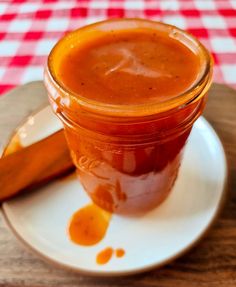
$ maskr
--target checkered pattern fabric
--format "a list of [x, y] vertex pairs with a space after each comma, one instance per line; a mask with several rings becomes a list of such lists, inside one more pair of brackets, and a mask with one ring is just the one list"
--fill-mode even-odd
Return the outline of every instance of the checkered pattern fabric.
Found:
[[214, 80], [218, 82], [222, 82], [230, 85], [236, 87], [236, 0], [144, 0], [63, 0], [33, 0], [29, 1], [17, 0], [2, 0], [0, 3], [0, 94], [18, 85], [34, 80], [42, 79], [43, 75], [43, 69], [48, 53], [59, 38], [67, 32], [87, 24], [97, 21], [113, 17], [138, 17], [151, 19], [161, 21], [175, 25], [190, 32], [197, 37], [212, 52], [215, 61], [214, 76]]

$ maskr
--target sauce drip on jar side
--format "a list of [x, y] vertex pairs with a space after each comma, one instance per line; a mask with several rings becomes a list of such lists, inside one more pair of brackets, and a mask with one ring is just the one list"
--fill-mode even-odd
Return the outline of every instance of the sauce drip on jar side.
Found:
[[96, 244], [101, 241], [104, 237], [106, 233], [110, 221], [111, 215], [110, 213], [102, 209], [94, 204], [90, 204], [84, 207], [75, 212], [70, 221], [68, 230], [70, 238], [74, 243], [85, 246], [91, 246]]

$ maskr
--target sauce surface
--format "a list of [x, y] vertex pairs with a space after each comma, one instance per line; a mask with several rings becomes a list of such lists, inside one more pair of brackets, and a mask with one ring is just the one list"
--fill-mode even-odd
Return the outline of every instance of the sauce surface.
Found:
[[90, 246], [96, 244], [103, 239], [105, 235], [110, 222], [111, 214], [104, 210], [94, 204], [90, 204], [84, 207], [75, 212], [70, 221], [68, 230], [70, 238], [74, 243], [85, 246]]
[[64, 86], [76, 94], [86, 98], [110, 104], [142, 104], [148, 102], [160, 102], [176, 96], [185, 91], [192, 86], [198, 75], [199, 71], [199, 58], [190, 49], [180, 42], [162, 33], [147, 29], [146, 31], [124, 33], [113, 31], [102, 37], [91, 42], [84, 47], [74, 47], [63, 54], [58, 72], [58, 77]]

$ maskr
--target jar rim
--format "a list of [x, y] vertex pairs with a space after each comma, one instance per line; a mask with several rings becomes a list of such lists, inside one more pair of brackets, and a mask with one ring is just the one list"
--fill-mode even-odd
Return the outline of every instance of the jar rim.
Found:
[[[78, 106], [78, 108], [94, 113], [102, 115], [121, 117], [146, 116], [157, 114], [171, 110], [181, 106], [181, 108], [197, 100], [204, 95], [206, 90], [208, 89], [211, 82], [212, 76], [213, 59], [208, 51], [199, 40], [187, 32], [175, 26], [160, 22], [136, 18], [122, 18], [118, 19], [110, 19], [94, 23], [80, 28], [69, 33], [57, 42], [51, 51], [48, 57], [47, 66], [45, 72], [45, 79], [50, 81], [59, 94], [63, 94], [63, 99], [67, 98], [67, 102], [73, 101], [73, 106]], [[142, 104], [131, 104], [127, 105], [121, 104], [114, 104], [101, 102], [81, 96], [65, 87], [58, 78], [55, 73], [52, 64], [55, 51], [68, 39], [79, 32], [85, 31], [96, 27], [108, 24], [114, 24], [122, 22], [127, 25], [130, 24], [143, 25], [144, 28], [160, 29], [165, 32], [168, 32], [171, 37], [180, 40], [178, 37], [183, 37], [182, 40], [189, 41], [199, 51], [199, 55], [202, 54], [203, 58], [203, 63], [200, 68], [198, 77], [186, 91], [162, 102], [154, 102]], [[62, 108], [69, 109], [68, 105], [61, 104]], [[128, 28], [125, 25], [123, 29]], [[188, 47], [187, 43], [184, 44]]]

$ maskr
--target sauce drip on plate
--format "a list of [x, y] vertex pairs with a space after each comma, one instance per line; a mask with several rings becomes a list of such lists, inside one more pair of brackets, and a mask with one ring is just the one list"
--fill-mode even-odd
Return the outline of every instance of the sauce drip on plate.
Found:
[[125, 254], [125, 250], [121, 248], [119, 248], [115, 250], [111, 247], [107, 247], [98, 253], [96, 259], [97, 264], [103, 265], [104, 264], [108, 263], [111, 259], [114, 253], [115, 253], [116, 257], [119, 258], [123, 257]]
[[115, 254], [116, 252], [116, 257], [119, 258], [123, 257], [125, 254], [125, 250], [121, 248], [117, 248], [119, 249], [116, 249]]
[[106, 233], [110, 221], [111, 215], [110, 213], [102, 209], [94, 204], [90, 204], [84, 207], [83, 207], [74, 213], [69, 224], [69, 230], [68, 228], [70, 238], [74, 243], [85, 246], [89, 246], [94, 245], [101, 241], [104, 237]]
[[108, 263], [112, 257], [112, 256], [114, 252], [113, 248], [109, 247], [106, 248], [99, 252], [96, 258], [97, 265], [98, 264], [102, 265]]

